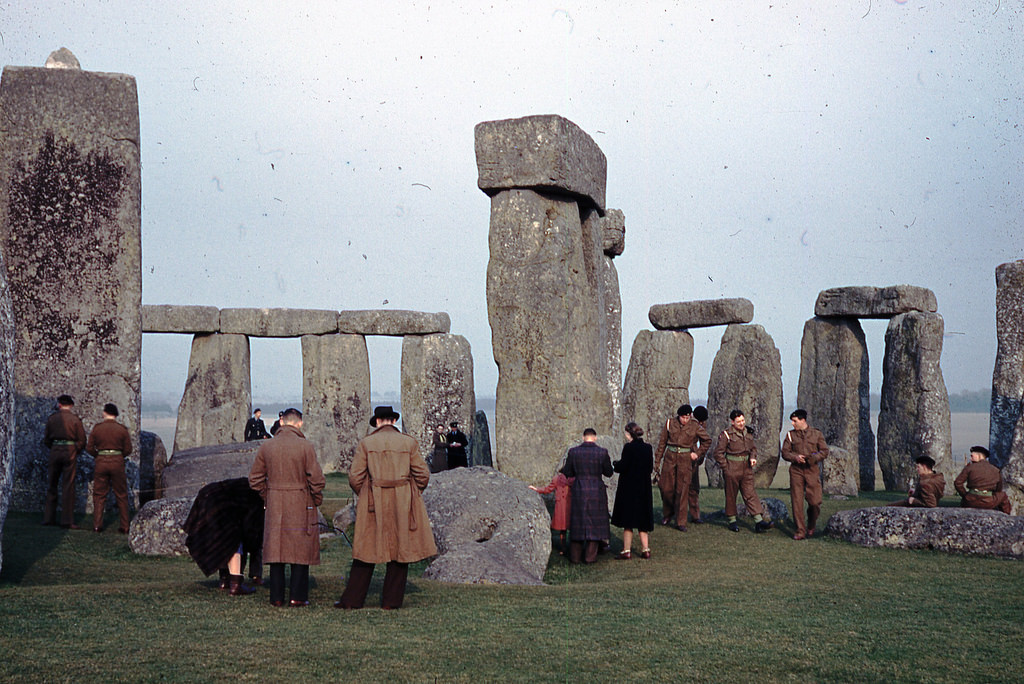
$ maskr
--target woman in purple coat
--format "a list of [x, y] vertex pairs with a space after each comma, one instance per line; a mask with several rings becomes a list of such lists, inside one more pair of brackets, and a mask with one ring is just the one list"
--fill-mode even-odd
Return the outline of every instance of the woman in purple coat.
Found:
[[603, 478], [612, 476], [613, 472], [608, 451], [596, 444], [597, 432], [588, 427], [583, 434], [583, 443], [570, 449], [561, 472], [568, 477], [575, 478], [571, 491], [570, 539], [570, 562], [579, 563], [581, 559], [588, 564], [596, 561], [600, 543], [610, 538], [608, 507], [606, 488]]

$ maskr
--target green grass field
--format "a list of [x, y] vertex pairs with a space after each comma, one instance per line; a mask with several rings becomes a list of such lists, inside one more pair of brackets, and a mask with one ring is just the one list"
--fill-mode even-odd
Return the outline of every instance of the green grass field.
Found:
[[[322, 565], [313, 568], [310, 609], [271, 608], [265, 587], [250, 597], [228, 597], [187, 558], [147, 558], [129, 552], [125, 535], [40, 527], [37, 514], [12, 513], [6, 521], [0, 595], [1, 681], [359, 681], [372, 682], [587, 681], [1024, 682], [1024, 563], [911, 551], [864, 549], [825, 538], [795, 543], [787, 526], [756, 536], [747, 523], [739, 534], [728, 533], [723, 523], [694, 526], [685, 534], [659, 527], [652, 535], [652, 560], [618, 561], [604, 554], [594, 566], [572, 566], [554, 552], [543, 587], [446, 585], [417, 578], [426, 564], [414, 565], [403, 611], [334, 610], [350, 561], [349, 549], [340, 538], [323, 543]], [[839, 509], [881, 504], [899, 497], [879, 492], [855, 500], [825, 502], [823, 518]], [[330, 476], [324, 510], [328, 517], [347, 495], [343, 477]], [[706, 513], [722, 506], [721, 490], [702, 490], [702, 506]], [[381, 568], [371, 589], [368, 606], [379, 600]], [[761, 494], [788, 501], [787, 490], [764, 490]], [[612, 552], [621, 549], [619, 530], [613, 528]]]

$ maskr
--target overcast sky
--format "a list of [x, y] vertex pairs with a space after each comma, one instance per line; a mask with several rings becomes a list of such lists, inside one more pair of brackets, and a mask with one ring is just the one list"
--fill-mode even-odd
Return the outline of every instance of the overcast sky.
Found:
[[[230, 307], [383, 308], [445, 311], [473, 347], [477, 394], [492, 397], [498, 376], [491, 352], [485, 293], [489, 199], [477, 189], [472, 127], [480, 121], [538, 114], [561, 114], [589, 133], [608, 156], [607, 203], [626, 215], [626, 252], [616, 260], [623, 300], [623, 365], [653, 303], [745, 296], [782, 353], [786, 404], [795, 403], [801, 333], [819, 290], [835, 286], [913, 284], [934, 289], [946, 327], [942, 369], [950, 392], [990, 386], [995, 353], [994, 268], [1024, 256], [1024, 19], [1019, 3], [862, 0], [855, 2], [554, 3], [546, 2], [167, 2], [0, 2], [0, 57], [5, 65], [42, 66], [50, 51], [66, 45], [88, 70], [132, 74], [139, 88], [143, 170], [143, 303]], [[300, 342], [252, 340], [254, 399], [301, 397]], [[143, 348], [143, 392], [180, 394], [187, 373], [188, 337], [146, 335]], [[375, 339], [370, 346], [374, 392], [399, 389], [400, 340]], [[690, 396], [703, 398], [722, 328], [698, 330]], [[872, 363], [872, 391], [879, 391], [885, 322], [865, 322]]]

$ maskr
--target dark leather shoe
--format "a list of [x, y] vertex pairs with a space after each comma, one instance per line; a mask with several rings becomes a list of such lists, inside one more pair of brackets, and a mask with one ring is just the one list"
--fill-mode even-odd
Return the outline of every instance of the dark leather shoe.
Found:
[[651, 557], [651, 551], [649, 550], [645, 550], [640, 553], [640, 558], [645, 559], [650, 559]]
[[728, 527], [729, 531], [735, 532], [739, 532], [740, 528], [738, 522], [732, 522], [728, 524]]
[[687, 527], [684, 525], [678, 525], [677, 528], [678, 531], [683, 532], [687, 532]]
[[335, 608], [349, 610], [361, 609], [361, 606], [349, 606], [344, 604], [341, 599], [333, 604]]
[[293, 599], [289, 601], [289, 607], [306, 607], [310, 605], [310, 601], [306, 600], [301, 601]]
[[275, 600], [270, 602], [273, 607], [283, 607], [285, 604], [283, 600]]
[[814, 536], [816, 531], [813, 527], [808, 530], [806, 535], [808, 539]]
[[755, 532], [760, 533], [765, 532], [774, 527], [773, 523], [771, 521], [763, 520], [755, 523]]
[[691, 520], [692, 525], [693, 524], [702, 524], [705, 522], [700, 518], [699, 517]]
[[229, 595], [234, 596], [243, 596], [255, 593], [256, 589], [244, 583], [241, 575], [231, 575], [229, 582]]
[[662, 519], [661, 524], [664, 526], [668, 526], [670, 522], [670, 517], [666, 517]]
[[94, 527], [93, 530], [96, 533], [101, 533], [103, 530], [103, 528], [99, 527]]
[[263, 586], [264, 584], [262, 577], [254, 577], [250, 578], [250, 580], [251, 585]]
[[625, 550], [615, 556], [615, 560], [631, 560], [631, 551]]

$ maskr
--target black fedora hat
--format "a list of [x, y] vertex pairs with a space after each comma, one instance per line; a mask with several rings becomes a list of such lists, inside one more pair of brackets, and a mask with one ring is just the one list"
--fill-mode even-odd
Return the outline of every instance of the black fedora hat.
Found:
[[374, 408], [374, 413], [369, 422], [372, 427], [376, 427], [378, 419], [393, 419], [397, 421], [401, 415], [393, 410], [392, 406], [378, 406]]

